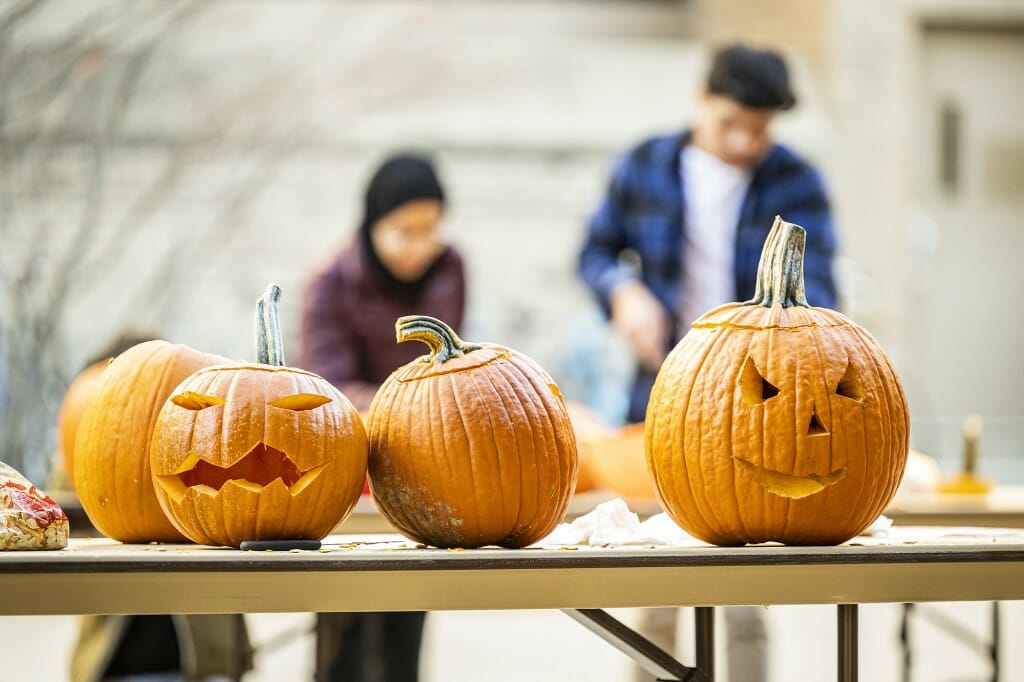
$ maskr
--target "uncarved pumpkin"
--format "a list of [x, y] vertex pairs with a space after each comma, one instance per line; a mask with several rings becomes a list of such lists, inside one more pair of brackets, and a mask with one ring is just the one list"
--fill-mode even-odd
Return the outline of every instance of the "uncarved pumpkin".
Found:
[[180, 532], [197, 543], [238, 547], [243, 541], [322, 539], [351, 512], [360, 494], [366, 474], [367, 441], [362, 420], [346, 397], [321, 376], [284, 365], [277, 309], [280, 289], [272, 284], [257, 308], [257, 362], [207, 368], [185, 379], [162, 408], [154, 430], [151, 449], [153, 479], [160, 505]]
[[629, 500], [643, 501], [653, 501], [655, 497], [654, 488], [647, 470], [644, 446], [645, 427], [643, 423], [627, 424], [609, 435], [604, 435], [592, 438], [584, 442], [588, 454], [590, 471], [597, 487], [614, 492]]
[[154, 493], [150, 473], [149, 444], [157, 414], [177, 384], [193, 372], [204, 367], [227, 362], [225, 358], [200, 352], [189, 347], [157, 340], [138, 344], [118, 356], [104, 371], [84, 410], [75, 440], [74, 459], [75, 486], [83, 508], [93, 525], [106, 536], [127, 543], [158, 541], [179, 542], [185, 539], [165, 517]]
[[64, 395], [59, 409], [57, 422], [58, 430], [58, 444], [61, 464], [66, 481], [73, 487], [74, 483], [74, 449], [77, 430], [88, 399], [98, 385], [100, 377], [110, 362], [109, 358], [89, 365], [79, 373], [69, 385]]
[[528, 357], [500, 345], [464, 343], [447, 324], [427, 316], [401, 317], [396, 324], [398, 342], [417, 340], [426, 344], [432, 352], [396, 370], [383, 384], [371, 404], [368, 425], [370, 444], [369, 472], [373, 497], [381, 512], [404, 536], [437, 547], [526, 546], [548, 535], [563, 518], [575, 485], [577, 470], [576, 441], [563, 398], [551, 377]]
[[901, 384], [885, 351], [868, 332], [838, 312], [809, 306], [804, 298], [803, 271], [804, 229], [777, 218], [762, 253], [754, 300], [723, 305], [703, 315], [669, 355], [658, 374], [648, 407], [645, 438], [646, 462], [665, 510], [680, 526], [698, 538], [721, 546], [776, 541], [788, 544], [839, 544], [868, 528], [892, 498], [903, 473], [908, 452], [909, 412]]

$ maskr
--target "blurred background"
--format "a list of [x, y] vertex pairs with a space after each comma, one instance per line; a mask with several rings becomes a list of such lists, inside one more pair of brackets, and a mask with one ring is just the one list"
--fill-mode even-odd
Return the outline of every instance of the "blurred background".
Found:
[[912, 447], [934, 456], [947, 471], [959, 466], [963, 417], [977, 412], [985, 421], [980, 470], [1003, 483], [1024, 483], [1024, 316], [1017, 293], [1024, 242], [1024, 2], [1017, 0], [496, 0], [302, 0], [5, 0], [0, 3], [0, 356], [0, 459], [43, 481], [53, 461], [55, 416], [64, 388], [87, 360], [125, 331], [140, 331], [236, 358], [250, 357], [252, 305], [269, 280], [282, 284], [286, 345], [296, 350], [301, 293], [323, 256], [348, 240], [356, 227], [362, 190], [376, 163], [391, 150], [413, 148], [435, 152], [450, 199], [445, 230], [467, 259], [470, 296], [465, 338], [500, 342], [531, 354], [561, 382], [568, 398], [587, 399], [573, 363], [581, 345], [607, 354], [608, 373], [627, 381], [630, 365], [575, 275], [576, 255], [615, 154], [644, 136], [685, 126], [712, 46], [736, 38], [780, 49], [790, 61], [800, 105], [779, 119], [775, 136], [818, 165], [829, 184], [841, 241], [841, 309], [879, 338], [902, 376], [912, 413]]

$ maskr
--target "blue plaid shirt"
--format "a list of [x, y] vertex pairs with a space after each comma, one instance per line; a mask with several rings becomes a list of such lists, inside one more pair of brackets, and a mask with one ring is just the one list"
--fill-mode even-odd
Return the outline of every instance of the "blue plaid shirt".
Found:
[[[640, 279], [665, 307], [677, 332], [672, 344], [687, 330], [679, 329], [678, 315], [683, 277], [683, 237], [686, 227], [680, 152], [691, 136], [688, 131], [650, 138], [627, 152], [614, 168], [607, 194], [588, 226], [586, 239], [579, 257], [579, 273], [607, 313], [611, 292], [626, 279]], [[822, 179], [814, 169], [788, 149], [777, 144], [754, 170], [743, 202], [737, 227], [734, 260], [735, 293], [738, 301], [753, 298], [758, 263], [762, 247], [776, 215], [807, 229], [804, 263], [805, 291], [810, 305], [835, 308], [836, 290], [832, 272], [832, 259], [837, 245], [829, 205]], [[642, 404], [630, 410], [632, 419], [640, 418], [648, 396], [639, 385], [654, 377], [637, 377], [639, 394], [633, 397]], [[631, 249], [639, 258], [639, 268], [620, 257]]]

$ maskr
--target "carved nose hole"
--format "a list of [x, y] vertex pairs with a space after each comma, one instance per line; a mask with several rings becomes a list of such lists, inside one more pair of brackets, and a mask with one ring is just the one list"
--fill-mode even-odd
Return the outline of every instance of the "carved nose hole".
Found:
[[825, 427], [818, 414], [816, 408], [812, 413], [807, 432], [809, 436], [815, 436], [826, 435], [830, 432]]

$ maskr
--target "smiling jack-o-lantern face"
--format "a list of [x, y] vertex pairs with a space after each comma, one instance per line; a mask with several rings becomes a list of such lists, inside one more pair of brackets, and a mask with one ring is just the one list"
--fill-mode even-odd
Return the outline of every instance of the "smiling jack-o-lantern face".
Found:
[[703, 315], [665, 361], [653, 390], [647, 414], [646, 443], [648, 466], [666, 511], [690, 533], [712, 543], [726, 545], [778, 541], [789, 544], [838, 544], [864, 530], [881, 512], [895, 492], [906, 461], [909, 422], [905, 397], [895, 372], [883, 350], [867, 332], [837, 312], [800, 303], [803, 298], [802, 266], [803, 231], [789, 223], [778, 223], [766, 245], [759, 274], [759, 297], [746, 304], [726, 304]]
[[261, 363], [218, 366], [196, 372], [180, 384], [160, 411], [150, 447], [154, 486], [161, 506], [174, 525], [190, 539], [203, 544], [238, 546], [244, 540], [322, 539], [355, 507], [366, 475], [368, 443], [362, 420], [347, 398], [322, 377], [300, 369]]
[[361, 419], [345, 397], [321, 377], [300, 370], [256, 365], [214, 367], [197, 373], [181, 384], [160, 412], [151, 448], [155, 488], [165, 511], [184, 535], [200, 543], [237, 546], [243, 540], [322, 538], [351, 510], [360, 494], [366, 470], [367, 441]]

